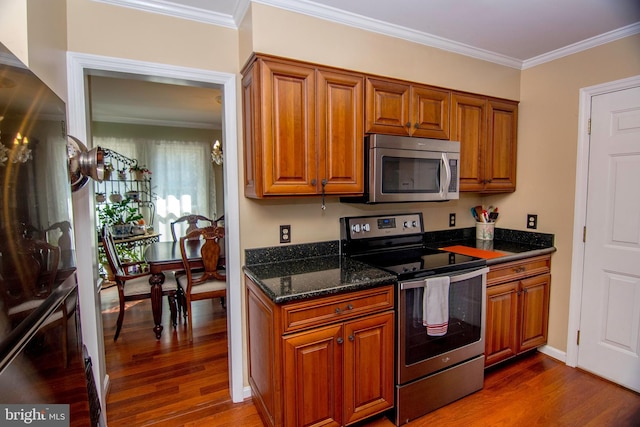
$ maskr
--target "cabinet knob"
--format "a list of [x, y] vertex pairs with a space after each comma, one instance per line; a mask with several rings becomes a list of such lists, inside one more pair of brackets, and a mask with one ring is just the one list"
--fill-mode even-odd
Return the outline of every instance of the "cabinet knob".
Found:
[[316, 185], [316, 180], [315, 178], [311, 180], [311, 185], [314, 186]]
[[342, 344], [344, 341], [342, 337], [338, 337], [337, 339], [337, 343], [340, 344]]
[[348, 339], [353, 342], [355, 339], [353, 335], [349, 335]]
[[416, 122], [414, 125], [414, 127], [415, 129], [419, 129], [419, 123]]
[[352, 304], [348, 304], [346, 308], [348, 310], [353, 310], [353, 306]]
[[408, 121], [405, 125], [405, 127], [410, 128], [411, 128], [411, 123], [409, 122]]

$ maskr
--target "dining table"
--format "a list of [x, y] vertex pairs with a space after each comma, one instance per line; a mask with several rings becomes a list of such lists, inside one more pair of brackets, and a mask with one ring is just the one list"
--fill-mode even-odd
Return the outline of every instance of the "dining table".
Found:
[[[172, 271], [183, 270], [184, 266], [181, 254], [180, 243], [171, 241], [151, 242], [146, 248], [143, 255], [144, 261], [148, 264], [151, 275], [149, 281], [151, 288], [151, 301], [154, 324], [153, 330], [157, 339], [160, 339], [163, 328], [161, 323], [162, 315], [162, 285], [165, 280], [165, 272]], [[201, 261], [200, 248], [202, 244], [199, 240], [186, 245], [188, 259], [194, 263], [193, 266], [198, 267], [198, 261]]]
[[[179, 242], [169, 241], [161, 241], [151, 243], [145, 248], [143, 257], [146, 264], [148, 264], [151, 275], [149, 281], [151, 288], [151, 301], [154, 324], [153, 330], [157, 339], [160, 339], [163, 328], [161, 323], [162, 317], [162, 285], [165, 280], [165, 272], [172, 271], [183, 270], [184, 268]], [[198, 268], [203, 267], [200, 251], [204, 241], [202, 240], [189, 241], [186, 247], [186, 254], [192, 268]], [[225, 260], [223, 256], [219, 260], [220, 268], [225, 266]]]

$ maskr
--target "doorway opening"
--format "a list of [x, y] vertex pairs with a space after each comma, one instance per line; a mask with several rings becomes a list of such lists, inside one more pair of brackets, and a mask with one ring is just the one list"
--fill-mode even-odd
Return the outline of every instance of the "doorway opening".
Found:
[[[226, 239], [228, 293], [227, 298], [227, 315], [229, 371], [229, 380], [231, 396], [234, 402], [241, 402], [249, 392], [243, 388], [241, 310], [241, 277], [239, 239], [239, 217], [236, 115], [236, 75], [203, 70], [69, 52], [68, 57], [69, 114], [68, 133], [88, 142], [88, 146], [93, 146], [90, 142], [87, 83], [89, 75], [97, 76], [112, 73], [120, 73], [148, 80], [178, 82], [186, 86], [207, 87], [219, 87], [222, 93], [222, 136], [225, 143], [224, 160], [224, 200]], [[96, 253], [97, 244], [94, 232], [78, 240], [77, 272], [81, 290], [80, 300], [83, 329], [83, 338], [94, 361], [94, 373], [101, 383], [99, 392], [104, 406], [109, 377], [105, 371], [103, 334], [100, 314]], [[95, 205], [92, 191], [87, 190], [75, 193], [73, 202], [74, 218], [77, 234], [94, 228]], [[235, 357], [241, 360], [234, 362]]]

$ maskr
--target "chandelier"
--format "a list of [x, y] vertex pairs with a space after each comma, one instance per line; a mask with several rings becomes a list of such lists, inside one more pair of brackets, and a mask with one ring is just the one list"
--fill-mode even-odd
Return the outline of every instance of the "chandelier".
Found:
[[212, 162], [216, 163], [218, 165], [222, 165], [223, 161], [223, 153], [221, 144], [219, 140], [216, 140], [212, 147], [211, 156]]

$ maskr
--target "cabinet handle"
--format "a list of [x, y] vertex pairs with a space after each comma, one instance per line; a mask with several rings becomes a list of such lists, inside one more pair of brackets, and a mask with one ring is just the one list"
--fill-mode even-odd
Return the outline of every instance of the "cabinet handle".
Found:
[[415, 129], [419, 129], [419, 123], [416, 122], [414, 126]]
[[405, 125], [405, 127], [410, 128], [411, 128], [411, 123], [409, 122], [408, 121]]
[[340, 344], [342, 344], [344, 341], [342, 337], [338, 337], [337, 339], [337, 343]]
[[521, 273], [525, 271], [526, 271], [526, 267], [522, 266], [515, 268], [512, 270], [516, 273]]
[[346, 308], [348, 310], [353, 310], [353, 306], [352, 304], [348, 304]]
[[314, 186], [316, 185], [316, 180], [315, 178], [311, 180], [311, 185]]
[[325, 200], [325, 187], [327, 183], [327, 181], [326, 179], [322, 179], [321, 183], [322, 187], [322, 198], [321, 209], [324, 210], [326, 209]]
[[355, 339], [353, 335], [349, 335], [348, 339], [353, 342]]
[[342, 311], [340, 307], [336, 307], [335, 312], [337, 314], [341, 314]]

